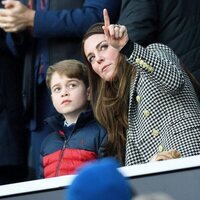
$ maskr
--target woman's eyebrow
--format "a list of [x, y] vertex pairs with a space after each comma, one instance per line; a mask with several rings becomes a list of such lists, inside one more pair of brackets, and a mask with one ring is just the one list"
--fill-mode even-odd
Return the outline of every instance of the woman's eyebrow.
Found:
[[102, 43], [106, 41], [107, 40], [105, 40], [101, 41], [98, 45], [97, 43], [96, 49], [98, 49], [101, 45]]
[[[105, 40], [101, 41], [101, 42], [97, 44], [96, 49], [99, 49], [102, 43], [106, 41], [107, 40]], [[90, 53], [86, 56], [88, 57], [93, 53]]]

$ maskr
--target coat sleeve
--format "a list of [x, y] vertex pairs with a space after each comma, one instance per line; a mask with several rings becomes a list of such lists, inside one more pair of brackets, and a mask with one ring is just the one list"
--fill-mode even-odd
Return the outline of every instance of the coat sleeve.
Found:
[[34, 23], [34, 28], [33, 33], [35, 37], [56, 37], [60, 36], [67, 37], [82, 37], [88, 28], [93, 24], [97, 22], [103, 22], [103, 8], [107, 8], [111, 18], [112, 22], [116, 21], [120, 11], [121, 0], [85, 0], [83, 6], [79, 8], [73, 9], [65, 9], [58, 11], [53, 10], [45, 11], [36, 11]]
[[162, 44], [156, 43], [149, 45], [145, 48], [138, 44], [133, 42], [129, 41], [126, 46], [130, 46], [128, 49], [133, 48], [131, 55], [129, 50], [126, 51], [126, 47], [120, 52], [127, 56], [127, 61], [134, 65], [140, 72], [140, 76], [142, 77], [146, 77], [147, 79], [148, 80], [154, 84], [164, 92], [170, 93], [172, 94], [179, 93], [182, 89], [185, 83], [185, 79], [183, 73], [183, 71], [178, 58], [172, 49], [171, 49], [167, 46]]
[[146, 0], [125, 0], [123, 1], [122, 2], [122, 7], [120, 17], [118, 21], [119, 24], [122, 24], [126, 26], [128, 30], [129, 38], [133, 41], [143, 46], [146, 46], [152, 43], [156, 42], [157, 33], [158, 29], [158, 22], [157, 20], [159, 19], [157, 6], [155, 0], [150, 0], [152, 1]]

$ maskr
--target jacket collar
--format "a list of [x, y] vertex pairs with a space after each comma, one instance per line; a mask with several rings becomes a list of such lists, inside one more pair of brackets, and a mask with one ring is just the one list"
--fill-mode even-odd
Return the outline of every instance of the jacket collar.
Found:
[[[52, 116], [46, 119], [45, 120], [46, 123], [52, 128], [54, 129], [52, 130], [58, 131], [63, 130], [64, 123], [65, 119], [62, 114], [58, 114], [53, 116]], [[74, 127], [74, 130], [82, 127], [86, 125], [85, 124], [93, 120], [94, 120], [94, 116], [92, 111], [91, 106], [88, 106], [87, 110], [86, 111], [81, 113], [78, 118], [76, 123]]]

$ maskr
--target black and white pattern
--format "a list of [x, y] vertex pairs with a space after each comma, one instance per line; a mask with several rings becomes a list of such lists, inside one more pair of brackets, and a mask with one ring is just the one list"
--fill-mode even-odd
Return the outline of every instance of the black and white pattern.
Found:
[[190, 81], [185, 73], [180, 66], [178, 58], [170, 48], [161, 44], [151, 44], [146, 49], [137, 44], [134, 44], [134, 49], [128, 61], [136, 66], [138, 70], [135, 80], [132, 81], [130, 88], [129, 115], [129, 127], [127, 131], [126, 164], [127, 165], [139, 164], [149, 162], [152, 156], [160, 151], [174, 149], [180, 151], [183, 157], [200, 154], [200, 106]]

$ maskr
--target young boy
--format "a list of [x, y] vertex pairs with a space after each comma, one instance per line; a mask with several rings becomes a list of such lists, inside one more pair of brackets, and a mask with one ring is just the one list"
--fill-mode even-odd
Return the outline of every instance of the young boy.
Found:
[[42, 144], [41, 149], [41, 159], [40, 178], [45, 178], [71, 174], [75, 173], [76, 169], [88, 161], [106, 156], [104, 146], [107, 140], [107, 136], [106, 132], [94, 118], [92, 111], [89, 105], [89, 85], [87, 67], [82, 63], [76, 60], [64, 60], [49, 67], [46, 76], [46, 83], [51, 92], [52, 103], [59, 114], [56, 116], [51, 117], [46, 120], [49, 125], [52, 126], [55, 131], [48, 136], [47, 137]]

